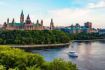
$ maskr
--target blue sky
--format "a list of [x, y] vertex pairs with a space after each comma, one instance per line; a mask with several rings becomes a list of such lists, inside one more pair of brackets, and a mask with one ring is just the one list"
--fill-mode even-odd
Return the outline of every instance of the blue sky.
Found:
[[105, 28], [105, 24], [104, 20], [105, 16], [105, 0], [0, 0], [0, 23], [3, 24], [4, 20], [5, 22], [7, 18], [10, 18], [11, 21], [13, 17], [14, 19], [15, 17], [16, 22], [19, 22], [19, 17], [22, 9], [23, 10], [24, 10], [25, 17], [28, 15], [26, 14], [30, 14], [30, 16], [33, 22], [36, 22], [37, 19], [42, 19], [44, 20], [44, 24], [48, 26], [50, 22], [50, 19], [53, 18], [54, 20], [55, 25], [58, 26], [67, 26], [72, 24], [79, 23], [80, 23], [82, 26], [84, 22], [91, 21], [93, 23], [94, 27], [103, 28]]

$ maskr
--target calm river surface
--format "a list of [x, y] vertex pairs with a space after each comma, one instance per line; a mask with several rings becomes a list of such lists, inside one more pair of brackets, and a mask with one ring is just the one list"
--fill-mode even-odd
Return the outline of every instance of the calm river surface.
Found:
[[[47, 61], [50, 61], [54, 59], [55, 58], [61, 58], [68, 61], [72, 61], [73, 63], [77, 64], [77, 65], [79, 69], [80, 70], [105, 70], [105, 41], [95, 41], [93, 42], [73, 42], [69, 47], [63, 48], [50, 49], [36, 50], [31, 50], [31, 52], [36, 53], [38, 53], [44, 56]], [[72, 51], [76, 51], [79, 55], [79, 57], [77, 58], [72, 58], [68, 56], [68, 52], [69, 52]]]

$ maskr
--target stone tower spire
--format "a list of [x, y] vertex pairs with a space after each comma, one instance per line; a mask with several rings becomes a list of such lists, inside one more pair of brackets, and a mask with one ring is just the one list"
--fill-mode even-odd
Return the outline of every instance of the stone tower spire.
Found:
[[20, 16], [20, 23], [24, 23], [24, 16], [23, 9]]
[[53, 30], [54, 28], [54, 24], [53, 19], [51, 19], [50, 26], [50, 30]]
[[39, 24], [39, 20], [38, 19], [36, 23]]
[[31, 20], [29, 14], [28, 15], [26, 19], [26, 24], [30, 24], [31, 22]]
[[28, 13], [27, 20], [30, 20], [30, 17]]
[[9, 18], [7, 18], [7, 24], [9, 24]]
[[43, 26], [43, 20], [41, 20], [41, 26]]
[[13, 17], [12, 23], [15, 23], [15, 19]]

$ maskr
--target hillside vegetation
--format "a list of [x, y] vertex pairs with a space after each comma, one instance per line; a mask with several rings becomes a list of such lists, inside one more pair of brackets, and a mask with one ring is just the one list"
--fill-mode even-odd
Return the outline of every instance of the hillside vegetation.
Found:
[[61, 31], [57, 30], [47, 31], [49, 30], [39, 31], [28, 31], [16, 30], [12, 31], [4, 30], [5, 31], [0, 31], [0, 44], [24, 44], [22, 45], [26, 44], [24, 45], [31, 44], [53, 44], [64, 43], [68, 43], [70, 40], [69, 36], [65, 33]]

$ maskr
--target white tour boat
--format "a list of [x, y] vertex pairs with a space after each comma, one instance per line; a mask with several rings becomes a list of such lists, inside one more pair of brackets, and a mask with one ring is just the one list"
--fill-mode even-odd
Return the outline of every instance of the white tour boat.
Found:
[[71, 51], [67, 54], [71, 57], [78, 57], [78, 53], [75, 52], [75, 51]]

